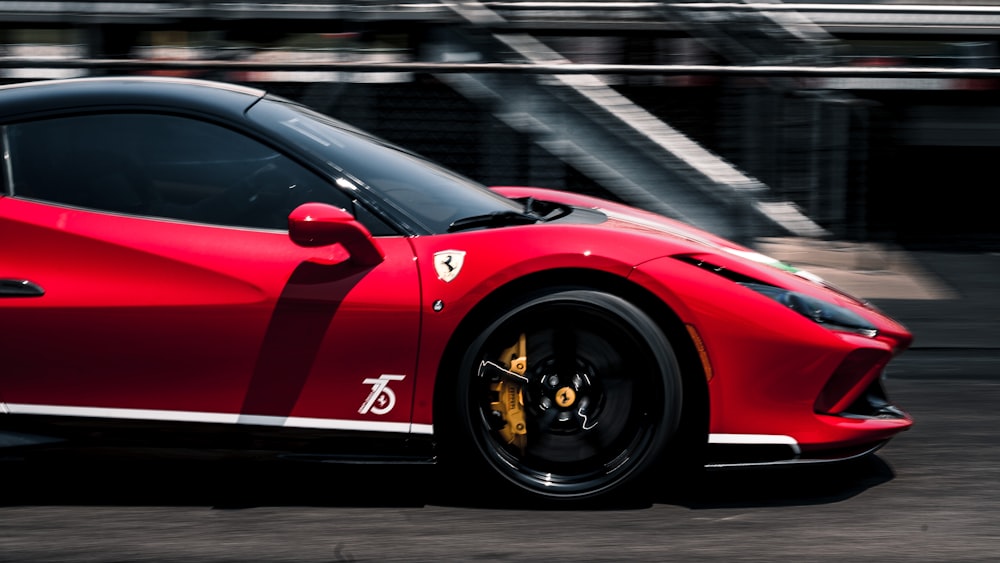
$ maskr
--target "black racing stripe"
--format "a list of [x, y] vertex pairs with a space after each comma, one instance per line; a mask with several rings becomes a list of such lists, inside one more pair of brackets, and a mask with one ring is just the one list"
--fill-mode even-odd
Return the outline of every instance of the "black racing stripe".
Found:
[[344, 298], [371, 270], [371, 266], [359, 266], [350, 261], [334, 265], [321, 265], [305, 262], [298, 266], [290, 277], [277, 303], [266, 332], [240, 414], [286, 417], [290, 415], [306, 382], [327, 330]]

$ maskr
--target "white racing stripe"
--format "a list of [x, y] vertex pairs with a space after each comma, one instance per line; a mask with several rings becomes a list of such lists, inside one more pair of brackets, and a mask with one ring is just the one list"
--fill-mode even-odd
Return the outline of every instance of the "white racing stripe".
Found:
[[408, 423], [296, 417], [287, 417], [252, 415], [242, 415], [238, 413], [220, 413], [162, 410], [106, 408], [23, 404], [7, 403], [7, 414], [122, 419], [179, 422], [208, 423], [242, 425], [254, 425], [278, 427], [401, 433], [424, 434], [433, 434], [433, 426], [428, 424], [414, 424]]
[[746, 434], [709, 434], [709, 444], [751, 445], [785, 445], [790, 447], [796, 455], [802, 454], [800, 448], [796, 440], [790, 436], [782, 435]]

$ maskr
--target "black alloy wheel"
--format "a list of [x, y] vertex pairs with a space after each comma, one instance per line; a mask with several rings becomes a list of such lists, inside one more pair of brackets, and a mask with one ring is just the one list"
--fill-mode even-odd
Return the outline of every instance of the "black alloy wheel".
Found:
[[462, 426], [491, 472], [535, 497], [552, 500], [592, 499], [633, 484], [657, 464], [678, 424], [681, 401], [681, 380], [678, 365], [667, 339], [654, 321], [630, 302], [614, 295], [591, 290], [566, 290], [533, 297], [509, 308], [482, 332], [465, 354], [458, 388]]

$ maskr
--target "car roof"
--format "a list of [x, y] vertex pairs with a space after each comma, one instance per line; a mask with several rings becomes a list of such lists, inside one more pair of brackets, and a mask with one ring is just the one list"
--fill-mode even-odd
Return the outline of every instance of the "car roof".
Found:
[[0, 86], [0, 120], [6, 121], [53, 112], [106, 108], [168, 108], [237, 118], [251, 105], [266, 94], [263, 90], [239, 85], [197, 79], [139, 76], [101, 77], [38, 81]]

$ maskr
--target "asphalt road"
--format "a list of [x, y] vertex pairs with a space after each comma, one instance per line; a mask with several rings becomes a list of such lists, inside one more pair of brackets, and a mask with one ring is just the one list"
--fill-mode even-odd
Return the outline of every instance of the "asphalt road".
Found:
[[443, 502], [425, 485], [426, 471], [408, 469], [368, 470], [208, 463], [109, 464], [81, 459], [1, 464], [3, 489], [0, 498], [0, 561], [611, 561], [632, 560], [655, 561], [995, 561], [1000, 559], [1000, 528], [995, 519], [1000, 502], [1000, 454], [996, 434], [1000, 422], [1000, 354], [994, 351], [916, 351], [889, 386], [895, 400], [917, 418], [915, 427], [863, 462], [840, 466], [713, 473], [704, 482], [636, 506], [606, 506], [591, 510], [557, 510], [505, 506], [495, 492], [468, 485], [469, 497], [460, 504]]

